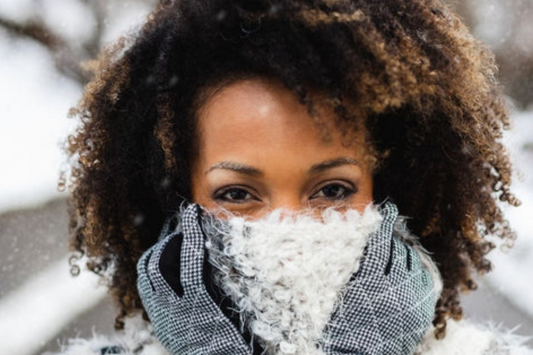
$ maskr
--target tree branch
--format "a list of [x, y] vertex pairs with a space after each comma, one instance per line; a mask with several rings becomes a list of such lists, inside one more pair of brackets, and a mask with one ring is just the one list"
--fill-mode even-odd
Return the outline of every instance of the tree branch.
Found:
[[11, 20], [0, 17], [0, 26], [6, 29], [16, 35], [26, 37], [35, 40], [51, 50], [55, 51], [66, 46], [65, 42], [54, 34], [41, 22], [37, 20], [31, 20], [24, 24], [20, 24]]
[[56, 68], [63, 74], [82, 84], [86, 83], [88, 78], [79, 65], [85, 58], [71, 49], [69, 45], [62, 39], [51, 31], [42, 21], [36, 20], [30, 20], [23, 24], [4, 18], [0, 17], [0, 27], [2, 27], [16, 36], [23, 37], [36, 41], [46, 47], [52, 56], [54, 60]]

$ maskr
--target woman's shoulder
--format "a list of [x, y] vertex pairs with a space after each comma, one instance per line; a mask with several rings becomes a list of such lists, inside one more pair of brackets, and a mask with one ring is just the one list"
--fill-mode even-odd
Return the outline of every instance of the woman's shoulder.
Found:
[[435, 339], [432, 329], [427, 335], [415, 353], [415, 355], [533, 355], [533, 349], [529, 348], [525, 345], [527, 338], [515, 334], [511, 331], [495, 326], [482, 325], [473, 323], [467, 320], [456, 321], [450, 320], [447, 323], [447, 334], [445, 338], [441, 340]]
[[115, 334], [108, 336], [93, 335], [92, 339], [85, 339], [79, 338], [69, 339], [61, 348], [60, 352], [52, 353], [49, 352], [42, 355], [110, 355], [114, 354], [121, 355], [170, 355], [156, 337], [149, 323], [143, 320], [139, 315], [126, 320], [124, 330], [115, 332]]

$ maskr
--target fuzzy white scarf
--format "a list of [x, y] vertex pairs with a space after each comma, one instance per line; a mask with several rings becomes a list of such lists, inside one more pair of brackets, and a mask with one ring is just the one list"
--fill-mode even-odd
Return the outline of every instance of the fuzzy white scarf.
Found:
[[268, 354], [290, 355], [323, 355], [318, 343], [335, 307], [341, 299], [349, 283], [349, 279], [358, 268], [370, 235], [378, 229], [382, 218], [376, 208], [369, 205], [362, 214], [355, 210], [340, 212], [330, 209], [324, 211], [318, 218], [304, 214], [288, 215], [282, 211], [275, 211], [259, 220], [251, 221], [236, 217], [223, 222], [214, 218], [210, 223], [203, 223], [208, 238], [207, 247], [210, 253], [210, 261], [216, 268], [214, 280], [233, 301], [240, 313], [241, 321], [260, 342]]
[[458, 321], [448, 320], [446, 330], [446, 337], [441, 340], [437, 340], [434, 335], [434, 329], [429, 330], [422, 342], [417, 348], [413, 355], [533, 355], [533, 349], [523, 345], [528, 338], [514, 334], [509, 330], [494, 326], [486, 326], [477, 325], [466, 320]]
[[155, 336], [151, 325], [142, 319], [141, 315], [137, 315], [126, 320], [124, 330], [115, 332], [112, 336], [105, 336], [94, 334], [92, 339], [74, 338], [60, 345], [61, 349], [58, 353], [45, 353], [42, 355], [105, 355], [107, 350], [109, 355], [113, 349], [118, 350], [120, 355], [170, 355], [164, 347]]
[[[533, 355], [533, 350], [523, 345], [526, 338], [515, 335], [509, 331], [493, 327], [487, 327], [476, 325], [465, 320], [458, 321], [448, 320], [447, 335], [443, 340], [436, 340], [433, 335], [433, 329], [429, 330], [423, 341], [417, 349], [414, 355]], [[171, 355], [159, 342], [153, 333], [149, 323], [142, 321], [141, 316], [127, 319], [125, 331], [119, 332], [113, 336], [105, 337], [96, 335], [91, 339], [71, 339], [64, 345], [59, 353], [47, 353], [42, 355], [102, 355], [102, 349], [108, 347], [118, 347], [123, 350], [119, 355]]]

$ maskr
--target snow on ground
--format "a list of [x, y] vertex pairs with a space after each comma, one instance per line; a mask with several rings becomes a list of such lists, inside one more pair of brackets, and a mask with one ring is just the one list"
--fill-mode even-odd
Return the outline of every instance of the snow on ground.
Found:
[[0, 301], [0, 331], [2, 335], [0, 343], [0, 354], [21, 355], [33, 354], [41, 348], [43, 344], [52, 339], [68, 324], [85, 312], [91, 309], [104, 299], [108, 289], [103, 286], [98, 286], [99, 279], [94, 273], [84, 272], [74, 279], [66, 266], [69, 262], [65, 259], [61, 259], [37, 275], [28, 280], [19, 288]]
[[494, 271], [488, 274], [488, 282], [518, 308], [527, 313], [533, 319], [533, 282], [531, 276], [533, 272], [533, 111], [514, 115], [514, 126], [512, 130], [506, 137], [505, 142], [510, 151], [516, 169], [514, 189], [513, 190], [522, 202], [521, 206], [517, 208], [505, 208], [507, 216], [512, 227], [516, 230], [518, 238], [513, 248], [507, 251], [501, 249], [493, 251], [490, 258], [494, 263]]

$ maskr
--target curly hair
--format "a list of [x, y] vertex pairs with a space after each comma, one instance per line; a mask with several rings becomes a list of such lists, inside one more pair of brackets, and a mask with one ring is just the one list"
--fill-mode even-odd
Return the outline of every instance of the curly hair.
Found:
[[143, 27], [106, 50], [92, 66], [95, 73], [73, 115], [81, 118], [81, 124], [68, 140], [67, 151], [71, 161], [70, 171], [64, 171], [61, 184], [71, 190], [70, 220], [71, 246], [77, 257], [87, 256], [89, 270], [106, 277], [112, 294], [120, 307], [115, 326], [120, 329], [125, 316], [142, 309], [136, 286], [136, 263], [142, 253], [155, 243], [164, 219], [191, 198], [190, 168], [197, 154], [196, 131], [196, 112], [208, 87], [216, 87], [243, 77], [260, 76], [278, 79], [312, 111], [314, 93], [318, 90], [334, 109], [337, 125], [355, 129], [365, 128], [376, 162], [373, 173], [375, 201], [390, 199], [397, 204], [401, 213], [409, 217], [409, 227], [433, 255], [444, 280], [444, 290], [437, 305], [434, 322], [437, 338], [445, 335], [446, 319], [461, 319], [460, 291], [476, 289], [472, 274], [490, 272], [491, 264], [485, 257], [495, 246], [496, 236], [510, 242], [515, 238], [498, 204], [498, 199], [515, 206], [519, 203], [510, 191], [511, 169], [507, 153], [500, 141], [503, 130], [508, 128], [509, 116], [496, 76], [497, 70], [491, 52], [470, 34], [457, 16], [445, 5], [436, 0], [177, 0], [160, 2]]

